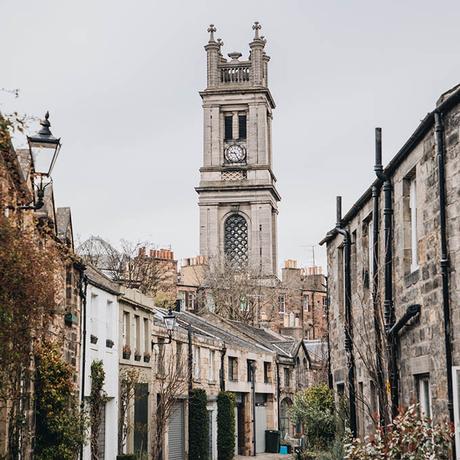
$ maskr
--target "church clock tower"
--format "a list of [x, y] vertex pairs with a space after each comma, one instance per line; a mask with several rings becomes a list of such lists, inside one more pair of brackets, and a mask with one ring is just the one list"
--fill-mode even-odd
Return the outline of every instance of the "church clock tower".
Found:
[[247, 60], [241, 60], [242, 53], [237, 52], [229, 53], [227, 60], [222, 54], [223, 41], [214, 38], [216, 29], [212, 24], [209, 28], [210, 38], [205, 48], [207, 55], [207, 88], [200, 93], [203, 101], [204, 127], [203, 165], [200, 169], [200, 183], [196, 190], [199, 196], [200, 222], [200, 253], [212, 259], [224, 256], [237, 264], [247, 264], [259, 272], [261, 277], [269, 277], [277, 274], [277, 203], [281, 199], [275, 187], [276, 179], [272, 170], [272, 114], [275, 104], [268, 87], [267, 71], [269, 59], [264, 50], [266, 41], [260, 34], [261, 27], [257, 21], [253, 27], [255, 35], [249, 46], [251, 51]]

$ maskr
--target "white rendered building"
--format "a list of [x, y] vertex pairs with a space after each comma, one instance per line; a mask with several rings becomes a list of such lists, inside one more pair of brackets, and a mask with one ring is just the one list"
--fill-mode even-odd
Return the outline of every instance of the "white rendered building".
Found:
[[[118, 318], [119, 310], [117, 285], [104, 275], [87, 265], [86, 273], [88, 280], [86, 299], [86, 315], [83, 319], [86, 323], [86, 340], [83, 374], [85, 379], [84, 384], [84, 392], [85, 398], [89, 397], [91, 390], [91, 365], [94, 360], [102, 360], [105, 373], [104, 389], [108, 398], [103, 412], [101, 426], [99, 432], [99, 459], [111, 460], [115, 459], [117, 455], [118, 423], [118, 382], [119, 378], [118, 335]], [[89, 440], [84, 447], [83, 458], [90, 460], [91, 456]]]

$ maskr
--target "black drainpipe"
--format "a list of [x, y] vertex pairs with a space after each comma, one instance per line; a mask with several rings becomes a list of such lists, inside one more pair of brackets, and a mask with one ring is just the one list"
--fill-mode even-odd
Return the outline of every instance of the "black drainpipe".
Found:
[[255, 363], [253, 360], [250, 364], [251, 385], [252, 401], [252, 406], [253, 428], [253, 456], [256, 456], [256, 412], [255, 389]]
[[[81, 411], [84, 411], [85, 384], [86, 366], [86, 338], [87, 328], [86, 324], [87, 298], [87, 291], [88, 279], [86, 275], [84, 274], [85, 268], [83, 265], [79, 265], [78, 268], [80, 275], [79, 283], [78, 285], [79, 291], [79, 295], [81, 299], [82, 310], [80, 314], [81, 347], [82, 351], [81, 352], [82, 356], [81, 363]], [[80, 450], [80, 458], [83, 459], [83, 450], [84, 446], [81, 443]]]
[[[373, 258], [372, 265], [373, 269], [372, 286], [372, 295], [374, 322], [375, 338], [376, 370], [376, 376], [378, 392], [379, 416], [380, 425], [384, 430], [389, 421], [387, 415], [387, 407], [382, 392], [385, 388], [384, 375], [382, 357], [383, 351], [382, 347], [384, 343], [381, 327], [379, 309], [379, 242], [380, 216], [379, 201], [382, 181], [379, 176], [379, 182], [372, 187], [373, 209], [372, 217], [373, 221]], [[382, 147], [381, 128], [375, 128], [375, 165], [376, 171], [380, 171], [382, 160]]]
[[337, 221], [336, 228], [337, 232], [343, 236], [344, 254], [344, 268], [345, 312], [345, 350], [347, 355], [348, 375], [349, 397], [350, 429], [353, 437], [357, 437], [356, 399], [355, 386], [355, 365], [353, 351], [353, 334], [352, 315], [351, 292], [351, 275], [350, 271], [351, 241], [349, 232], [342, 227], [342, 204], [341, 197], [337, 195]]
[[381, 144], [381, 129], [379, 133], [380, 141], [380, 148], [376, 150], [376, 156], [374, 169], [377, 176], [383, 183], [384, 201], [384, 238], [385, 246], [384, 251], [385, 255], [384, 262], [384, 318], [389, 360], [389, 377], [391, 393], [391, 410], [392, 418], [396, 417], [398, 413], [399, 399], [399, 378], [397, 364], [397, 338], [393, 335], [388, 333], [395, 324], [395, 314], [393, 300], [393, 289], [392, 274], [393, 270], [392, 231], [392, 219], [393, 215], [392, 198], [392, 186], [390, 177], [383, 172]]
[[330, 339], [330, 306], [329, 289], [328, 278], [329, 277], [325, 276], [326, 284], [322, 286], [326, 288], [326, 307], [325, 311], [326, 315], [327, 333], [326, 332], [327, 348], [327, 355], [328, 377], [328, 383], [329, 389], [333, 390], [333, 379], [331, 367], [331, 362]]
[[225, 342], [224, 341], [221, 351], [221, 360], [220, 379], [220, 389], [221, 391], [225, 391], [225, 357], [227, 350]]
[[281, 424], [280, 421], [280, 393], [281, 395], [280, 386], [280, 380], [279, 365], [279, 361], [277, 356], [276, 361], [276, 370], [277, 390], [277, 421], [278, 431], [280, 431]]
[[193, 354], [192, 333], [192, 325], [188, 323], [188, 389], [189, 397], [191, 396], [193, 389]]
[[[445, 347], [447, 378], [448, 394], [448, 403], [449, 417], [452, 424], [454, 423], [453, 392], [452, 369], [452, 335], [450, 313], [449, 278], [449, 259], [447, 245], [446, 205], [445, 176], [445, 161], [444, 130], [442, 116], [440, 112], [434, 111], [436, 148], [438, 167], [438, 179], [439, 201], [440, 212], [439, 213], [440, 224], [441, 256], [440, 264], [442, 279], [442, 288], [443, 306]], [[453, 449], [453, 458], [455, 458], [455, 436], [452, 443]]]

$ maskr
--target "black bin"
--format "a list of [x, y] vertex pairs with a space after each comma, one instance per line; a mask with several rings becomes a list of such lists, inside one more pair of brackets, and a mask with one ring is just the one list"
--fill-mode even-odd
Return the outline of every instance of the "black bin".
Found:
[[280, 445], [280, 432], [277, 430], [266, 430], [265, 433], [265, 452], [270, 453], [279, 453]]

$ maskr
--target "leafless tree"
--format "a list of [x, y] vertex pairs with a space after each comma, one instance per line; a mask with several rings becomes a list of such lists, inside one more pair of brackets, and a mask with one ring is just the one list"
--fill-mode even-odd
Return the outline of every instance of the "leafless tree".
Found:
[[186, 393], [188, 385], [183, 370], [185, 364], [185, 360], [184, 356], [173, 353], [168, 354], [166, 363], [164, 362], [165, 358], [164, 349], [165, 345], [160, 345], [159, 359], [158, 368], [158, 372], [156, 381], [157, 395], [157, 400], [155, 424], [155, 428], [152, 445], [152, 456], [154, 460], [161, 460], [162, 456], [163, 442], [167, 424], [174, 408], [174, 405], [178, 398], [182, 396]]
[[116, 249], [101, 237], [93, 236], [78, 246], [77, 251], [84, 261], [94, 266], [115, 281], [127, 287], [139, 289], [142, 293], [151, 295], [153, 297], [159, 296], [159, 303], [169, 302], [175, 298], [176, 273], [168, 263], [153, 256], [147, 248], [154, 247], [151, 242], [142, 241], [134, 242], [126, 240], [120, 240], [120, 250]]
[[119, 419], [118, 442], [118, 454], [121, 455], [126, 444], [126, 441], [132, 428], [132, 426], [129, 421], [128, 415], [134, 405], [135, 399], [135, 392], [136, 386], [139, 381], [139, 371], [136, 369], [129, 368], [131, 369], [125, 369], [121, 371], [120, 380], [120, 385], [119, 404], [120, 408]]
[[278, 305], [279, 281], [275, 278], [264, 278], [258, 270], [248, 265], [237, 264], [225, 257], [219, 257], [210, 260], [204, 272], [201, 290], [207, 301], [207, 305], [201, 305], [211, 310], [217, 314], [228, 319], [241, 321], [251, 324], [258, 324], [263, 316], [271, 318]]
[[[383, 313], [383, 305], [380, 289], [373, 289], [372, 283], [379, 279], [383, 279], [384, 268], [380, 266], [375, 274], [363, 273], [362, 279], [354, 273], [354, 283], [356, 287], [353, 291], [353, 347], [355, 354], [355, 361], [361, 362], [374, 385], [376, 400], [372, 400], [371, 395], [360, 391], [356, 391], [356, 400], [361, 408], [361, 417], [366, 411], [376, 430], [383, 422], [386, 426], [390, 421], [390, 403], [388, 395], [388, 354]], [[360, 266], [368, 267], [368, 260], [363, 260]]]

